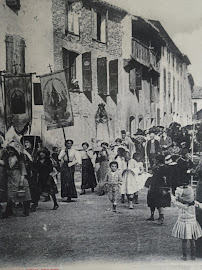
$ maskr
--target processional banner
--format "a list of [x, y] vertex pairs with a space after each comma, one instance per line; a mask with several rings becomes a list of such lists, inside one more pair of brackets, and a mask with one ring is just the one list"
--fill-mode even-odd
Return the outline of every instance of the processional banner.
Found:
[[65, 74], [64, 70], [40, 76], [41, 82], [41, 87], [43, 92], [43, 96], [44, 112], [48, 130], [55, 129], [63, 127], [72, 126], [73, 124], [73, 116], [71, 102], [69, 92], [67, 85]]
[[7, 130], [13, 125], [14, 129], [18, 134], [22, 134], [26, 132], [29, 126], [31, 126], [32, 118], [32, 81], [31, 74], [25, 74], [21, 75], [4, 75], [4, 85], [5, 107], [5, 119]]

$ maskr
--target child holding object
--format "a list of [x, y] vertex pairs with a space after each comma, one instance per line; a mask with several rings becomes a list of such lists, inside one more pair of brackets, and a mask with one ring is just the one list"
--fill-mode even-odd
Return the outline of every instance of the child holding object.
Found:
[[107, 187], [109, 200], [110, 200], [112, 204], [112, 208], [113, 212], [116, 212], [116, 208], [119, 195], [119, 188], [121, 184], [121, 180], [122, 181], [120, 172], [118, 170], [118, 164], [116, 161], [112, 161], [110, 164], [110, 167], [111, 171], [106, 174], [105, 180], [104, 182], [106, 186]]
[[172, 202], [176, 205], [177, 205], [179, 209], [179, 213], [177, 222], [175, 224], [172, 231], [172, 236], [178, 238], [182, 240], [182, 252], [183, 256], [182, 259], [186, 261], [187, 259], [187, 249], [188, 241], [190, 242], [191, 252], [191, 260], [195, 260], [196, 246], [195, 241], [202, 236], [202, 230], [196, 219], [195, 207], [200, 207], [198, 208], [202, 209], [202, 203], [200, 203], [194, 200], [194, 192], [192, 188], [192, 187], [187, 184], [183, 184], [183, 186], [177, 188], [175, 194], [175, 196], [172, 195]]

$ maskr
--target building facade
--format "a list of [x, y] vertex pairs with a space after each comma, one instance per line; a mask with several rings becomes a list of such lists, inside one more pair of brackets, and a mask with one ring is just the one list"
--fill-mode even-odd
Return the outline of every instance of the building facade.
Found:
[[[191, 123], [192, 116], [191, 107], [191, 94], [187, 71], [187, 67], [190, 63], [187, 57], [180, 52], [169, 37], [159, 22], [146, 20], [140, 17], [135, 16], [120, 8], [104, 1], [92, 0], [38, 0], [34, 2], [30, 0], [13, 1], [3, 0], [0, 4], [0, 22], [3, 27], [0, 36], [0, 70], [6, 70], [11, 74], [15, 72], [22, 73], [37, 73], [32, 75], [33, 81], [33, 114], [31, 134], [41, 136], [43, 140], [50, 144], [63, 145], [64, 141], [62, 129], [52, 130], [47, 131], [44, 113], [42, 95], [40, 87], [40, 81], [38, 75], [50, 73], [49, 64], [53, 72], [64, 68], [70, 95], [74, 119], [74, 126], [65, 128], [66, 137], [74, 139], [76, 147], [80, 147], [82, 142], [86, 141], [90, 142], [92, 138], [102, 141], [112, 142], [115, 138], [119, 137], [122, 129], [129, 131], [132, 136], [139, 129], [144, 130], [156, 125], [168, 126], [171, 122], [176, 121], [183, 125]], [[107, 122], [99, 121], [98, 111], [102, 108], [107, 115]], [[16, 7], [11, 6], [11, 2], [16, 3]]]

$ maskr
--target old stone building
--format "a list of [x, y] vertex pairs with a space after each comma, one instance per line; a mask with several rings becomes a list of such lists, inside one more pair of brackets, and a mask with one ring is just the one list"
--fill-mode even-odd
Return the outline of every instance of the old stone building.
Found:
[[[139, 129], [147, 129], [155, 125], [161, 125], [168, 126], [173, 120], [185, 125], [191, 122], [191, 93], [188, 80], [187, 67], [190, 63], [187, 57], [180, 52], [159, 22], [146, 20], [140, 17], [135, 16], [120, 8], [101, 0], [51, 0], [25, 0], [17, 1], [1, 0], [0, 5], [0, 20], [2, 27], [0, 35], [0, 70], [6, 70], [10, 73], [29, 73], [37, 73], [32, 75], [33, 85], [33, 114], [31, 134], [40, 136], [47, 142], [51, 144], [63, 145], [64, 141], [62, 129], [52, 130], [47, 131], [44, 115], [44, 111], [39, 75], [49, 73], [49, 64], [53, 71], [64, 69], [70, 94], [74, 119], [74, 126], [65, 128], [66, 137], [74, 139], [77, 148], [84, 140], [90, 142], [93, 137], [101, 141], [111, 141], [120, 136], [120, 131], [125, 128], [132, 135]], [[97, 111], [104, 106], [107, 117], [105, 122], [99, 121]], [[7, 57], [9, 52], [12, 57]]]

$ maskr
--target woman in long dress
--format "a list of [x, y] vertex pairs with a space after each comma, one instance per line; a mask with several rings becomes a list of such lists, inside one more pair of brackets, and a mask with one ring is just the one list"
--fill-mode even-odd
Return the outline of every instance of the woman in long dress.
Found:
[[25, 217], [29, 215], [29, 209], [31, 198], [28, 181], [26, 178], [26, 170], [24, 162], [23, 163], [22, 153], [20, 149], [19, 144], [15, 142], [11, 142], [7, 147], [8, 157], [4, 160], [0, 160], [1, 166], [2, 164], [5, 168], [6, 173], [7, 175], [8, 187], [8, 194], [7, 192], [8, 197], [7, 202], [6, 209], [2, 217], [3, 218], [7, 218], [12, 215], [13, 215], [12, 203], [15, 202], [23, 202], [23, 208], [24, 206], [23, 215], [21, 216], [25, 216]]
[[104, 184], [106, 174], [108, 173], [109, 169], [109, 153], [107, 148], [109, 147], [108, 143], [104, 142], [101, 145], [102, 149], [101, 150], [98, 154], [98, 158], [100, 165], [100, 167], [98, 173], [99, 191], [99, 196], [101, 196], [105, 194], [106, 190], [106, 188]]
[[72, 200], [70, 199], [74, 198], [77, 198], [77, 193], [74, 180], [75, 165], [81, 163], [81, 159], [79, 154], [76, 150], [72, 148], [73, 142], [72, 140], [66, 140], [65, 143], [65, 149], [62, 149], [58, 157], [58, 159], [62, 161], [61, 170], [61, 197], [63, 198], [67, 197], [67, 202], [71, 202]]
[[94, 192], [94, 188], [95, 188], [97, 184], [96, 181], [95, 174], [93, 166], [93, 160], [94, 158], [93, 151], [88, 149], [89, 148], [89, 144], [85, 142], [82, 144], [83, 150], [81, 151], [82, 167], [82, 182], [81, 186], [82, 192], [79, 194], [81, 195], [85, 194], [85, 190], [91, 188], [92, 192]]
[[52, 210], [57, 210], [57, 209], [59, 206], [57, 202], [56, 195], [58, 192], [57, 186], [52, 176], [53, 170], [53, 165], [50, 159], [50, 152], [45, 148], [41, 148], [38, 152], [38, 158], [35, 164], [35, 169], [37, 173], [40, 192], [43, 196], [44, 193], [46, 197], [51, 196], [53, 200], [54, 204]]

